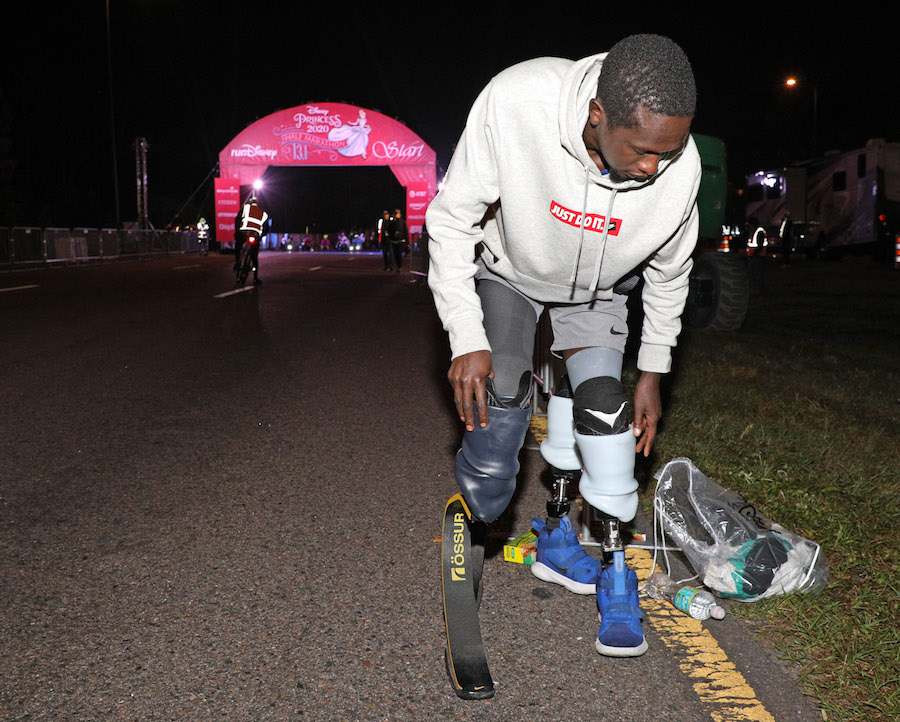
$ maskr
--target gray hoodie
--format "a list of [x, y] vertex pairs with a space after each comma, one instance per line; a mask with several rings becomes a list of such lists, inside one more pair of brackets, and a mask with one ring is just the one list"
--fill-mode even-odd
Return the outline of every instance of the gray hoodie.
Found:
[[672, 351], [679, 333], [699, 224], [695, 201], [701, 177], [700, 158], [692, 138], [677, 157], [660, 162], [658, 175], [650, 182], [628, 181], [617, 183], [602, 175], [585, 148], [582, 135], [606, 53], [575, 61], [545, 57], [518, 64], [498, 74], [476, 99], [453, 157], [443, 188], [428, 208], [426, 221], [431, 241], [428, 280], [440, 318], [449, 335], [452, 357], [490, 348], [483, 326], [480, 302], [474, 287], [476, 244], [483, 243], [481, 258], [488, 268], [530, 298], [542, 303], [579, 303], [612, 298], [614, 284], [643, 264], [644, 321], [637, 367], [643, 371], [669, 372]]

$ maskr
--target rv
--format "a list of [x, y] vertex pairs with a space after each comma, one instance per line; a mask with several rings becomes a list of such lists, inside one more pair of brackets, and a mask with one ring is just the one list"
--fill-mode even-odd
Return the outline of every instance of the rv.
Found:
[[869, 141], [865, 147], [854, 151], [830, 153], [821, 158], [793, 164], [777, 170], [759, 171], [747, 176], [746, 215], [750, 244], [749, 253], [762, 252], [766, 243], [768, 252], [790, 253], [794, 251], [814, 257], [833, 257], [852, 252], [872, 253], [879, 257], [889, 254], [894, 236], [900, 232], [900, 144], [877, 139]]

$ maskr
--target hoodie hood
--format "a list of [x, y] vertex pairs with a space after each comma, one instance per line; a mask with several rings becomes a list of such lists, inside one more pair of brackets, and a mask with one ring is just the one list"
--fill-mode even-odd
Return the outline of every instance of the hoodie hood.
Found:
[[590, 101], [595, 97], [603, 62], [607, 54], [603, 53], [574, 62], [564, 76], [559, 98], [558, 113], [560, 142], [567, 152], [581, 163], [586, 169], [590, 170], [593, 182], [605, 180], [589, 155], [583, 141], [583, 133], [588, 113]]
[[[647, 185], [647, 182], [630, 179], [615, 183], [607, 174], [602, 173], [588, 153], [583, 141], [583, 134], [588, 115], [590, 101], [596, 97], [598, 83], [602, 70], [603, 62], [608, 53], [602, 53], [573, 62], [564, 76], [560, 92], [558, 110], [560, 142], [564, 149], [587, 170], [590, 181], [612, 190], [635, 190]], [[660, 159], [657, 175], [661, 174], [674, 158]]]

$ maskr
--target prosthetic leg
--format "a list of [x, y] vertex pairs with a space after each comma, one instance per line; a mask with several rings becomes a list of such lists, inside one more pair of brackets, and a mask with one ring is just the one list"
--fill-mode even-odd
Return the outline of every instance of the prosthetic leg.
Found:
[[[610, 656], [639, 656], [648, 649], [641, 627], [636, 574], [626, 566], [619, 524], [634, 519], [637, 507], [637, 483], [633, 476], [636, 442], [626, 413], [628, 401], [621, 383], [622, 353], [608, 348], [589, 348], [572, 355], [567, 362], [569, 380], [574, 392], [571, 402], [548, 405], [548, 436], [541, 448], [542, 455], [554, 469], [554, 478], [561, 478], [560, 470], [583, 469], [578, 488], [585, 501], [598, 512], [603, 528], [602, 544], [604, 564], [598, 572], [595, 586], [602, 625], [595, 645], [599, 653]], [[554, 488], [554, 500], [547, 508], [551, 517], [558, 504], [555, 500], [560, 493]], [[559, 413], [560, 419], [551, 418], [553, 413]], [[537, 554], [540, 560], [540, 535]]]
[[[634, 478], [635, 446], [636, 442], [627, 411], [628, 401], [621, 383], [621, 355], [614, 351], [592, 348], [578, 352], [569, 358], [570, 374], [578, 379], [574, 402], [575, 439], [581, 456], [584, 470], [580, 484], [580, 491], [586, 502], [602, 513], [604, 554], [612, 557], [612, 562], [603, 568], [597, 586], [597, 598], [601, 623], [595, 646], [600, 654], [619, 657], [638, 656], [646, 652], [647, 646], [641, 626], [642, 613], [639, 606], [637, 575], [625, 565], [625, 554], [619, 531], [619, 521], [631, 522], [637, 511], [637, 482]], [[617, 354], [617, 367], [610, 354]]]
[[574, 444], [573, 399], [568, 377], [563, 376], [554, 395], [549, 398], [547, 417], [548, 435], [541, 445], [541, 454], [550, 466], [553, 476], [553, 498], [547, 502], [547, 522], [535, 517], [532, 521], [532, 527], [538, 534], [535, 562], [530, 567], [532, 574], [543, 581], [559, 584], [575, 594], [595, 594], [597, 580], [602, 568], [601, 563], [586, 553], [579, 543], [569, 516], [570, 506], [567, 489], [576, 481], [581, 461]]
[[454, 691], [461, 699], [486, 699], [494, 696], [494, 684], [490, 673], [480, 627], [478, 612], [481, 594], [481, 580], [484, 558], [485, 523], [473, 517], [461, 494], [456, 494], [449, 500], [445, 510], [442, 535], [442, 595], [446, 635], [445, 665]]
[[493, 393], [493, 383], [487, 382], [489, 407], [488, 424], [482, 428], [477, 422], [472, 430], [466, 432], [455, 460], [454, 475], [469, 507], [474, 515], [485, 522], [495, 521], [508, 505], [515, 491], [519, 464], [518, 457], [525, 439], [531, 414], [530, 403], [532, 390], [531, 373], [527, 372], [521, 376], [517, 395], [512, 398], [502, 398]]
[[448, 675], [455, 693], [462, 699], [487, 699], [495, 694], [483, 643], [478, 615], [487, 523], [496, 520], [506, 508], [515, 490], [519, 467], [518, 456], [524, 441], [530, 417], [531, 371], [522, 375], [518, 394], [512, 398], [498, 398], [489, 382], [489, 420], [484, 429], [477, 424], [473, 430], [465, 433], [461, 447], [456, 457], [454, 472], [461, 492], [450, 499], [445, 510], [442, 541], [442, 591], [447, 644], [445, 658]]

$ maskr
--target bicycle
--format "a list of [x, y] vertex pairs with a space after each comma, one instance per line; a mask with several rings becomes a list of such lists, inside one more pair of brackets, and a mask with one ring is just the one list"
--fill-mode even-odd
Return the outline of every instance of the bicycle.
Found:
[[259, 239], [257, 235], [253, 233], [248, 233], [245, 241], [241, 246], [240, 252], [237, 264], [236, 279], [236, 287], [243, 287], [253, 267], [253, 252], [254, 248], [258, 247]]

